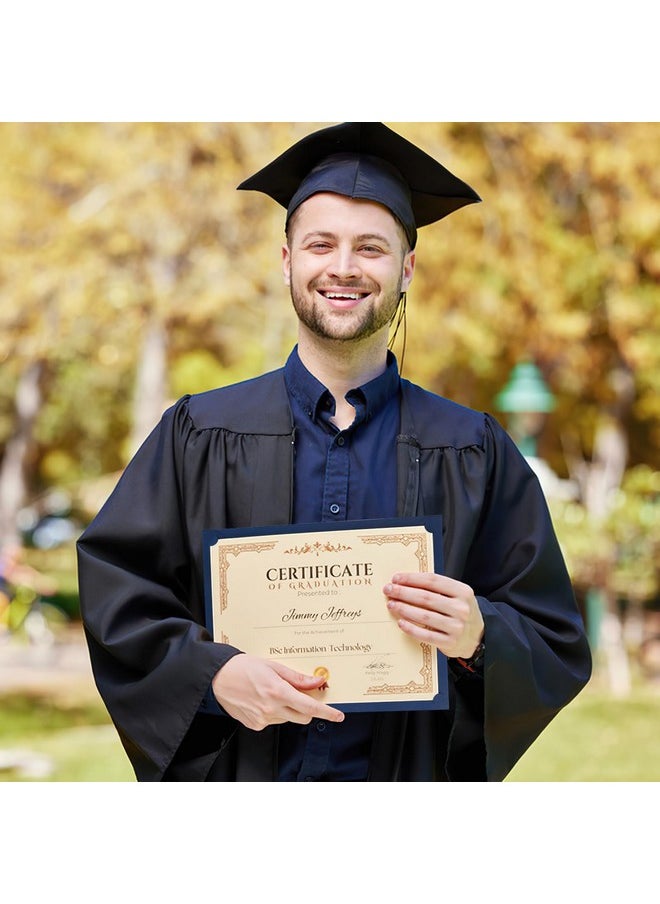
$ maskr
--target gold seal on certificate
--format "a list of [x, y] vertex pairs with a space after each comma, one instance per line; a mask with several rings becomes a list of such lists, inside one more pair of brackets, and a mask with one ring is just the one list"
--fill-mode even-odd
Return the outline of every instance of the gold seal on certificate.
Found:
[[386, 708], [447, 708], [446, 660], [435, 648], [410, 638], [399, 629], [386, 604], [383, 587], [396, 572], [428, 572], [438, 568], [440, 534], [437, 518], [412, 521], [368, 521], [224, 531], [205, 531], [205, 566], [208, 624], [215, 641], [225, 643], [262, 658], [279, 661], [302, 673], [324, 677], [324, 685], [313, 695], [346, 711]]

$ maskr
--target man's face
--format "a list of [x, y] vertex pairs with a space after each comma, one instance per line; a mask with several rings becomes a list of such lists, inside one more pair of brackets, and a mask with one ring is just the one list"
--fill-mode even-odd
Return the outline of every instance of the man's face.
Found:
[[295, 213], [289, 231], [288, 244], [283, 247], [283, 270], [286, 284], [290, 286], [292, 301], [302, 327], [322, 338], [347, 341], [365, 338], [386, 330], [397, 308], [401, 292], [408, 289], [414, 269], [414, 252], [408, 251], [403, 231], [393, 216], [384, 206], [370, 201], [356, 200], [332, 193], [319, 193], [306, 200]]

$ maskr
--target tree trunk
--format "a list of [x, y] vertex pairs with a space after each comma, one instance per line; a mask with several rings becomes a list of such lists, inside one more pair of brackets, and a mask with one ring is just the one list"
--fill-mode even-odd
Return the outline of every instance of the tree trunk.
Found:
[[[615, 492], [621, 485], [628, 459], [628, 443], [624, 424], [634, 397], [634, 381], [629, 371], [623, 368], [613, 370], [610, 376], [610, 383], [615, 391], [614, 401], [602, 415], [596, 429], [592, 459], [590, 463], [572, 460], [572, 466], [584, 506], [595, 524], [602, 521], [610, 511]], [[604, 604], [596, 644], [603, 650], [610, 689], [618, 697], [625, 697], [630, 693], [632, 682], [630, 663], [624, 636], [623, 625], [605, 575], [603, 586], [599, 588], [599, 595]]]
[[3, 459], [0, 468], [0, 543], [4, 545], [19, 542], [20, 534], [17, 523], [18, 513], [25, 504], [28, 496], [27, 463], [32, 443], [34, 424], [42, 406], [41, 378], [45, 363], [40, 360], [29, 364], [20, 376], [16, 392], [16, 424], [14, 432], [7, 442]]
[[133, 455], [159, 420], [166, 405], [167, 365], [167, 336], [166, 331], [159, 317], [154, 313], [147, 324], [136, 375], [133, 409], [133, 419], [130, 454]]

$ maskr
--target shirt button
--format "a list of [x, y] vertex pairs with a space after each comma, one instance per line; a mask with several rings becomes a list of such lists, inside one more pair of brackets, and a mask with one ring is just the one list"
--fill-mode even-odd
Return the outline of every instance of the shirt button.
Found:
[[337, 445], [342, 446], [345, 444], [345, 440], [343, 436], [338, 436], [337, 439]]
[[338, 514], [340, 510], [340, 506], [336, 504], [332, 504], [330, 507], [330, 512], [333, 514]]
[[324, 732], [326, 728], [326, 723], [322, 721], [318, 721], [320, 722], [317, 722], [316, 727], [318, 732]]

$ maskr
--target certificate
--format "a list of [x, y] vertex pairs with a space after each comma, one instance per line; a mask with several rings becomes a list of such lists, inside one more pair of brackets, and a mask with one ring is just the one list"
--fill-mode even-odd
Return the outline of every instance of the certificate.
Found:
[[277, 661], [305, 674], [323, 676], [324, 685], [309, 694], [346, 712], [385, 709], [448, 708], [446, 658], [432, 645], [421, 643], [402, 632], [388, 609], [382, 587], [398, 572], [432, 572], [441, 565], [440, 518], [429, 519], [360, 521], [203, 532], [207, 621], [214, 640], [266, 659]]

